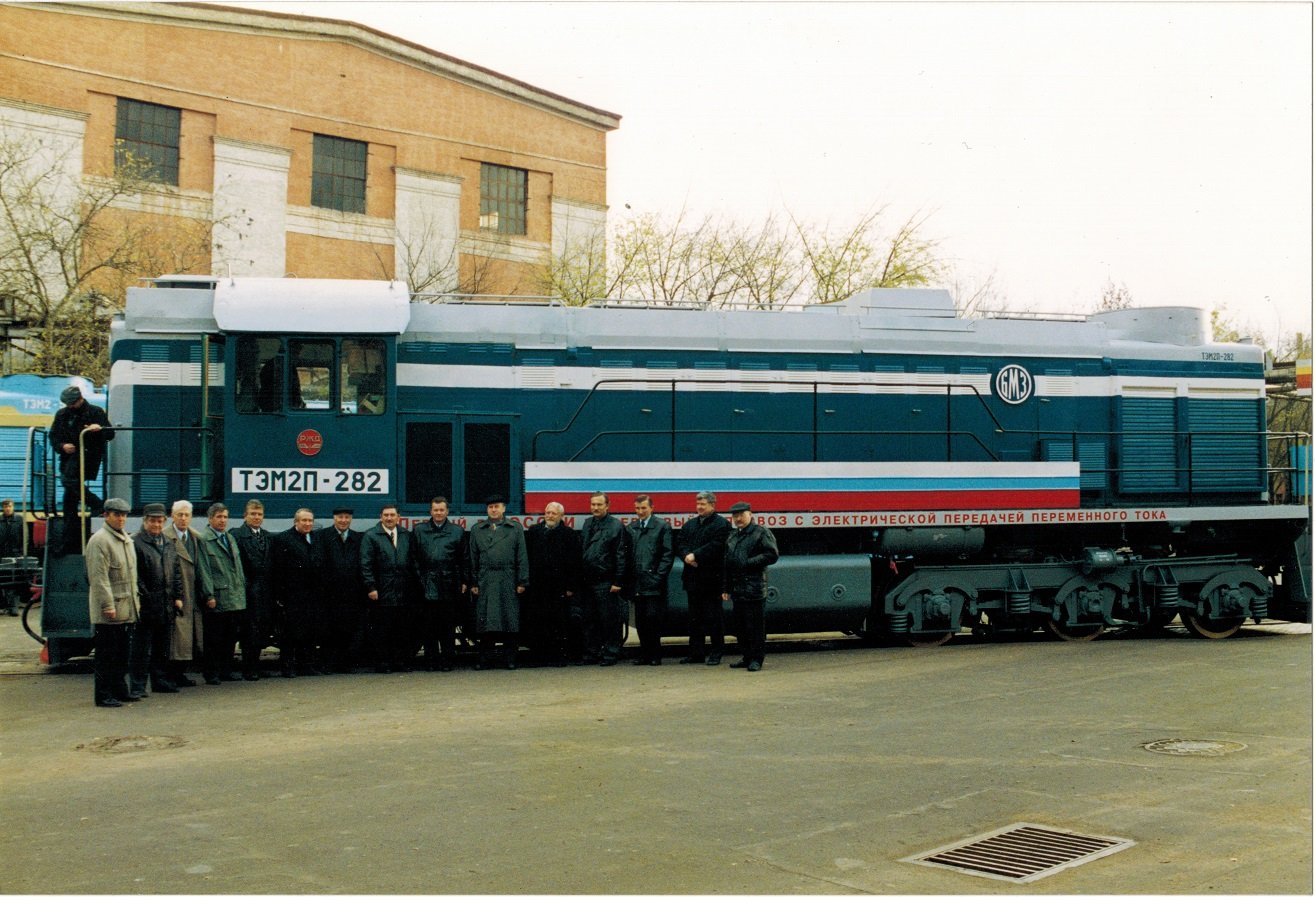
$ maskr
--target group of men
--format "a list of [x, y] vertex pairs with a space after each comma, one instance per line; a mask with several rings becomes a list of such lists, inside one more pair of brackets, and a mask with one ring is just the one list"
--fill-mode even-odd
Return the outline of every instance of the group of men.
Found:
[[95, 642], [95, 704], [113, 708], [157, 694], [198, 684], [187, 673], [197, 659], [206, 684], [260, 679], [260, 652], [277, 644], [283, 677], [349, 672], [365, 662], [381, 673], [411, 669], [419, 653], [425, 669], [454, 670], [459, 634], [478, 646], [473, 668], [516, 668], [522, 639], [532, 660], [542, 665], [595, 664], [608, 667], [619, 663], [628, 601], [633, 601], [641, 648], [635, 665], [661, 665], [661, 625], [667, 609], [667, 581], [677, 555], [683, 560], [682, 583], [689, 605], [689, 649], [681, 663], [721, 664], [725, 641], [722, 602], [733, 600], [743, 658], [730, 666], [758, 672], [765, 654], [764, 597], [766, 570], [780, 556], [771, 531], [755, 522], [749, 503], [733, 504], [730, 523], [716, 512], [716, 495], [701, 491], [695, 498], [696, 513], [678, 531], [656, 514], [648, 495], [635, 498], [635, 519], [627, 526], [610, 513], [609, 497], [600, 491], [590, 497], [590, 514], [578, 532], [563, 523], [563, 505], [549, 502], [540, 521], [527, 529], [507, 517], [504, 496], [489, 497], [486, 517], [467, 531], [449, 519], [449, 500], [434, 497], [429, 519], [407, 530], [395, 504], [384, 504], [377, 524], [363, 533], [352, 529], [353, 509], [335, 507], [332, 526], [316, 529], [311, 510], [297, 510], [290, 530], [272, 535], [263, 528], [265, 506], [258, 500], [248, 501], [240, 525], [230, 527], [228, 508], [219, 502], [208, 507], [205, 526], [194, 525], [189, 501], [145, 506], [141, 532], [125, 533], [129, 505], [119, 498], [104, 502], [105, 525], [86, 543], [85, 558]]

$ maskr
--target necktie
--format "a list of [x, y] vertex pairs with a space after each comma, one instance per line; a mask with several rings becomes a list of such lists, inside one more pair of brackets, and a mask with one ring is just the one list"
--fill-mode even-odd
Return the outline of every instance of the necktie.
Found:
[[393, 547], [396, 548], [397, 544], [396, 529], [389, 532], [390, 539]]
[[226, 533], [219, 533], [219, 541], [226, 554], [230, 552], [228, 538]]
[[348, 530], [344, 530], [340, 532], [340, 537], [341, 541], [345, 543], [348, 537]]

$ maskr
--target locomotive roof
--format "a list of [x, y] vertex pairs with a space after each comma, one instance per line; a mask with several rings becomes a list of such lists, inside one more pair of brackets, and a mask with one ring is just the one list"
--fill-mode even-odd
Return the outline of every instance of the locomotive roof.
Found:
[[[569, 307], [563, 305], [483, 302], [409, 303], [402, 283], [272, 278], [162, 277], [154, 289], [130, 289], [124, 327], [137, 333], [215, 331], [321, 333], [396, 333], [404, 341], [471, 342], [510, 345], [528, 349], [682, 349], [737, 352], [769, 350], [845, 354], [878, 353], [1202, 359], [1202, 347], [1208, 346], [1206, 312], [1193, 307], [1140, 308], [1099, 313], [1078, 321], [958, 318], [950, 295], [944, 290], [869, 290], [840, 303], [781, 311], [710, 310], [620, 305]], [[1234, 361], [1260, 363], [1264, 358], [1258, 346], [1230, 345]]]

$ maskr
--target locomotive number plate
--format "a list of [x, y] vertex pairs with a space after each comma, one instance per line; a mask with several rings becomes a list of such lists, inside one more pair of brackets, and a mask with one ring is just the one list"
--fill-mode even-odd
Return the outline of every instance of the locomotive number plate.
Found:
[[371, 494], [387, 494], [389, 489], [389, 471], [385, 469], [272, 468], [271, 468], [233, 468], [231, 490], [236, 493]]

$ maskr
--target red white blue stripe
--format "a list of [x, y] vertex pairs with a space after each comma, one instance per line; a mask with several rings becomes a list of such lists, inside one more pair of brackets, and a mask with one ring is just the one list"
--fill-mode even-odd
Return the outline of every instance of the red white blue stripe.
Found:
[[799, 463], [684, 462], [639, 464], [620, 462], [530, 462], [525, 465], [525, 506], [528, 511], [540, 509], [550, 501], [561, 502], [568, 514], [587, 513], [591, 493], [606, 492], [614, 510], [627, 510], [637, 494], [648, 494], [660, 510], [692, 507], [694, 493], [705, 490], [717, 493], [719, 509], [744, 500], [761, 512], [812, 511], [953, 510], [1079, 507], [1079, 464], [1075, 462], [866, 463], [860, 462]]

